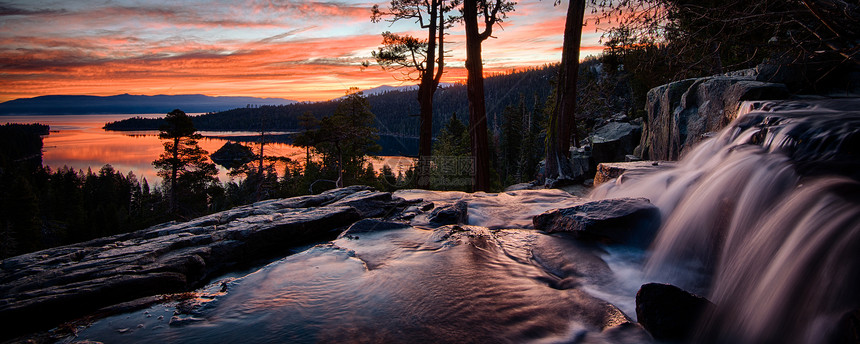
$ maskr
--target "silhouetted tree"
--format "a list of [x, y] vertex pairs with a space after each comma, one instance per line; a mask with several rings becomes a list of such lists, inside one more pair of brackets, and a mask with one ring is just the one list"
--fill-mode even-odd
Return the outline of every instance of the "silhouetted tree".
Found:
[[562, 59], [557, 87], [555, 107], [547, 130], [546, 147], [545, 181], [551, 184], [560, 181], [571, 180], [573, 176], [572, 168], [569, 161], [569, 151], [572, 137], [574, 146], [579, 144], [574, 130], [577, 89], [577, 81], [579, 66], [579, 52], [586, 0], [571, 0], [568, 6], [563, 43]]
[[615, 25], [604, 35], [613, 55], [622, 57], [626, 68], [646, 81], [655, 80], [646, 86], [659, 85], [669, 81], [715, 74], [756, 66], [764, 61], [790, 67], [795, 79], [804, 80], [796, 85], [787, 85], [809, 91], [828, 81], [849, 74], [840, 72], [860, 66], [860, 31], [856, 22], [860, 16], [860, 5], [855, 1], [829, 0], [762, 0], [758, 1], [736, 0], [704, 0], [700, 1], [680, 0], [628, 0], [618, 1], [592, 2], [600, 20], [608, 20]]
[[[469, 102], [469, 112], [470, 116], [469, 129], [471, 140], [472, 155], [475, 163], [473, 185], [474, 191], [489, 191], [490, 181], [489, 151], [487, 137], [487, 123], [485, 99], [482, 54], [482, 42], [492, 36], [493, 27], [505, 18], [507, 12], [513, 11], [514, 2], [499, 0], [464, 0], [463, 7], [463, 18], [465, 26], [466, 44], [467, 92]], [[483, 30], [479, 29], [478, 18], [483, 18]]]
[[[419, 177], [417, 182], [418, 188], [428, 188], [430, 183], [430, 160], [432, 137], [433, 107], [433, 98], [444, 71], [444, 59], [445, 55], [444, 44], [445, 31], [455, 19], [447, 13], [458, 5], [459, 0], [392, 0], [388, 11], [381, 10], [377, 4], [372, 7], [372, 22], [378, 22], [387, 16], [389, 21], [394, 22], [401, 20], [415, 20], [427, 33], [427, 39], [419, 39], [411, 36], [399, 35], [388, 32], [383, 33], [383, 46], [372, 53], [378, 64], [382, 67], [401, 71], [404, 77], [409, 80], [419, 80], [418, 100], [420, 108], [419, 119], [419, 154], [418, 165]], [[417, 77], [412, 77], [413, 71], [417, 72]]]
[[159, 138], [167, 141], [163, 143], [164, 151], [157, 160], [153, 161], [153, 165], [159, 169], [158, 175], [162, 177], [169, 191], [169, 211], [175, 214], [178, 210], [178, 199], [180, 189], [192, 195], [204, 192], [216, 178], [217, 170], [214, 164], [208, 161], [208, 153], [199, 146], [197, 142], [201, 137], [194, 127], [190, 117], [180, 110], [176, 109], [167, 114], [165, 119], [167, 124], [162, 126]]

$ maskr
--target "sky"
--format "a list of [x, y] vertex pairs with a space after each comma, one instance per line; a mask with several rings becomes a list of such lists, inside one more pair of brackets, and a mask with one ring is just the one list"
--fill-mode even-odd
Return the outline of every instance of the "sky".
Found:
[[[409, 21], [371, 23], [369, 10], [375, 3], [386, 9], [389, 1], [369, 2], [361, 0], [298, 1], [266, 0], [243, 1], [221, 0], [166, 1], [94, 0], [51, 1], [47, 0], [0, 1], [0, 101], [44, 95], [67, 94], [105, 96], [119, 94], [203, 94], [213, 96], [242, 96], [286, 98], [301, 101], [319, 101], [340, 97], [351, 87], [366, 89], [382, 85], [407, 85], [395, 79], [400, 73], [381, 70], [375, 63], [362, 69], [361, 61], [374, 61], [369, 53], [380, 46], [382, 31], [421, 34], [417, 24]], [[494, 33], [495, 37], [484, 42], [483, 58], [487, 74], [559, 62], [567, 2], [555, 7], [552, 0], [523, 0]], [[459, 82], [465, 80], [463, 27], [453, 28], [446, 44], [450, 51], [443, 82]], [[583, 31], [581, 57], [600, 53], [599, 33], [589, 21]]]

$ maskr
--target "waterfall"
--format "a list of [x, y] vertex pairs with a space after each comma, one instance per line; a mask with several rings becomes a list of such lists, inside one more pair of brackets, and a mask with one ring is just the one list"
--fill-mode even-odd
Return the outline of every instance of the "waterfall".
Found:
[[717, 305], [704, 319], [698, 330], [697, 342], [737, 343], [814, 343], [832, 341], [843, 316], [860, 308], [860, 182], [860, 102], [855, 100], [748, 102], [743, 104], [736, 119], [724, 130], [685, 154], [676, 167], [632, 180], [622, 178], [597, 188], [591, 195], [596, 198], [647, 197], [662, 210], [665, 220], [649, 251], [645, 274], [650, 280], [671, 283], [708, 297]]

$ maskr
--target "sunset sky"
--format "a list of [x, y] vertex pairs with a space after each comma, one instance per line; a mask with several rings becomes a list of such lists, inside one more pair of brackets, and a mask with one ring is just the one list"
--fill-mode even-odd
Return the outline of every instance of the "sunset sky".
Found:
[[[275, 97], [306, 101], [325, 100], [340, 96], [350, 87], [370, 88], [382, 85], [401, 85], [390, 72], [384, 71], [374, 64], [362, 71], [361, 62], [371, 60], [370, 52], [380, 45], [382, 31], [419, 33], [415, 23], [370, 23], [370, 8], [375, 2], [386, 9], [388, 1], [371, 2], [347, 0], [317, 1], [250, 1], [206, 0], [184, 1], [58, 1], [24, 0], [0, 2], [0, 101], [53, 94], [111, 95], [124, 93], [152, 95], [159, 94], [204, 94], [214, 96], [242, 96]], [[554, 8], [552, 0], [526, 0], [518, 3], [514, 12], [484, 45], [485, 70], [490, 73], [560, 61], [566, 3]], [[461, 27], [455, 27], [448, 39], [452, 57], [448, 59], [445, 81], [454, 82], [464, 79], [464, 40]], [[589, 24], [584, 30], [582, 56], [600, 53], [599, 34]]]

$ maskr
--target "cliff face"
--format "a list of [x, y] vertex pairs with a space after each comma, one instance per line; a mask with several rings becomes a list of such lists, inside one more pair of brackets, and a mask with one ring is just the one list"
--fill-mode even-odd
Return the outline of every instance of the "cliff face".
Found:
[[648, 92], [646, 109], [648, 114], [640, 144], [635, 153], [644, 159], [655, 160], [678, 160], [683, 152], [712, 133], [718, 131], [727, 125], [735, 118], [741, 102], [751, 100], [777, 100], [786, 99], [790, 96], [788, 88], [783, 84], [758, 81], [754, 69], [726, 75], [684, 80], [675, 82], [652, 89]]

